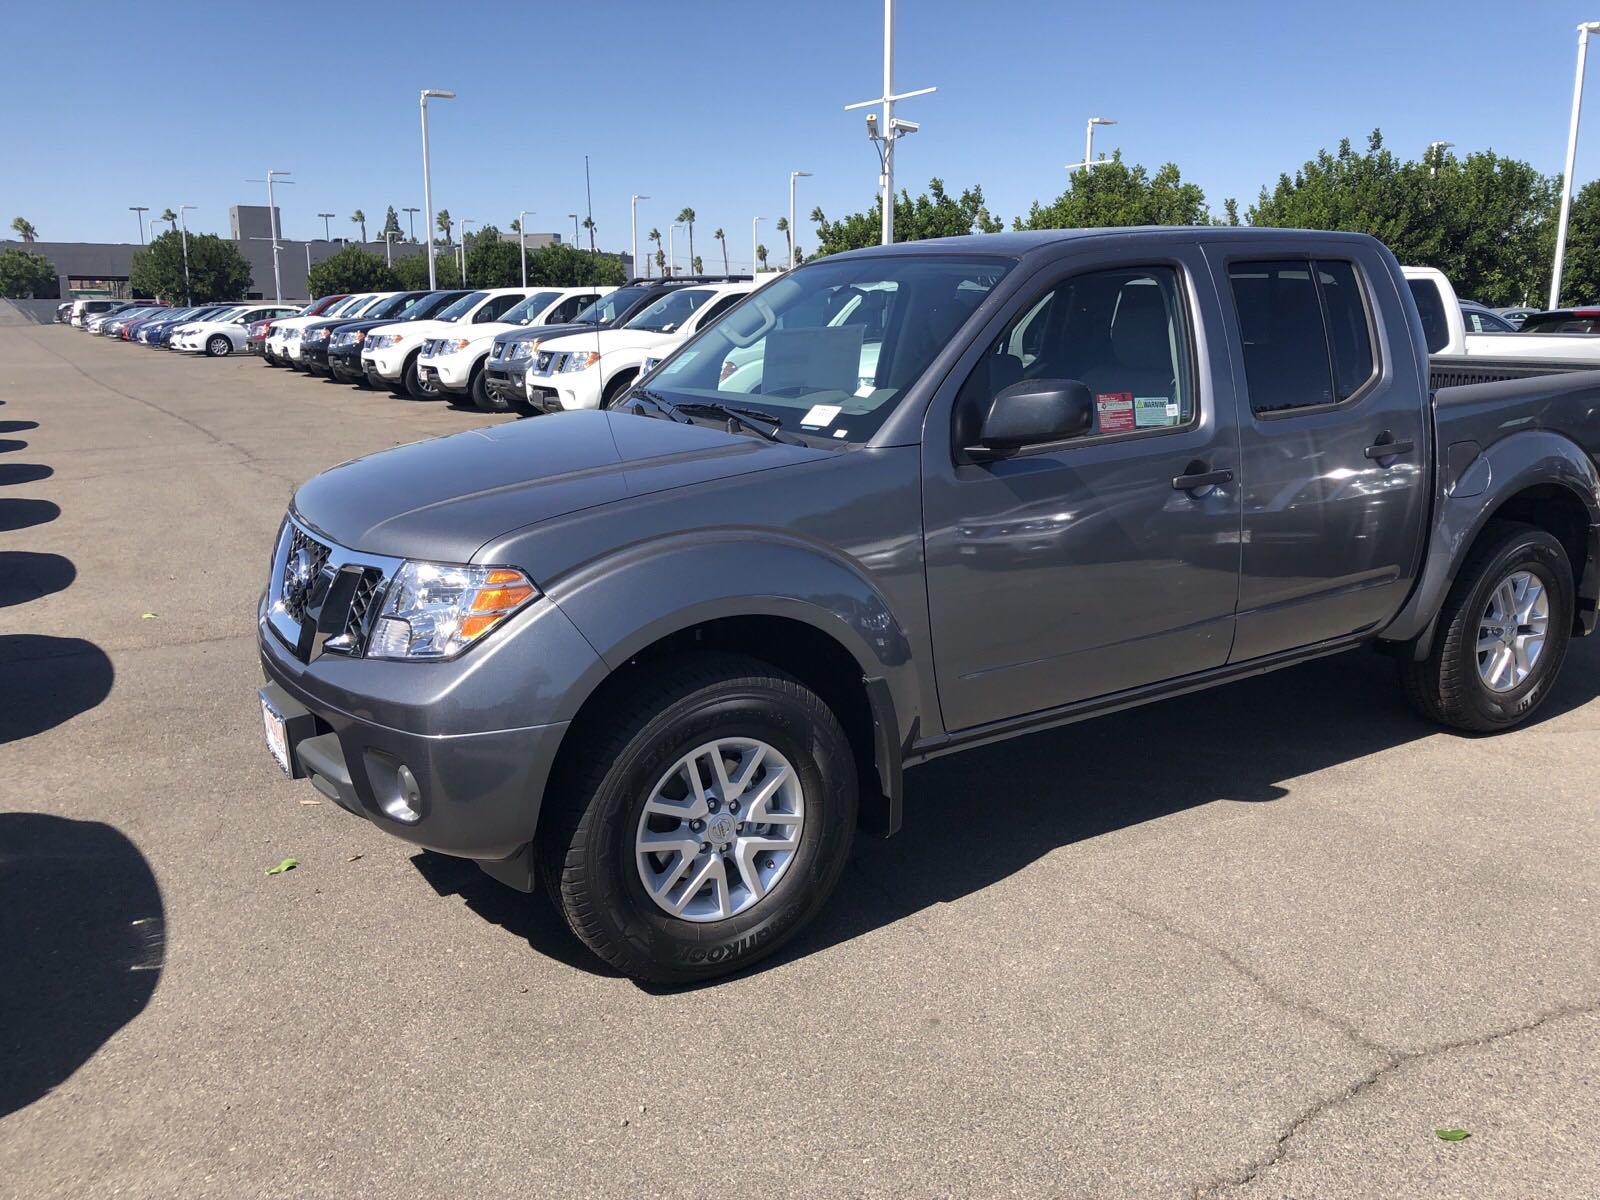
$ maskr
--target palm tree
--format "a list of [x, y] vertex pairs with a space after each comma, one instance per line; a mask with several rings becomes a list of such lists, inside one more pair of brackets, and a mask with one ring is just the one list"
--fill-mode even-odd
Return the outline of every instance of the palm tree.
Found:
[[666, 262], [664, 251], [658, 248], [654, 255], [654, 259], [658, 270], [664, 277], [666, 272], [665, 266]]
[[582, 223], [582, 227], [588, 231], [591, 253], [595, 253], [595, 233], [597, 228], [596, 224], [591, 216], [586, 216]]
[[724, 274], [730, 274], [729, 268], [725, 234], [722, 228], [720, 227], [714, 230], [713, 237], [721, 243], [724, 260]]
[[33, 243], [37, 236], [37, 231], [31, 222], [18, 215], [12, 220], [11, 227], [24, 243]]
[[509, 228], [510, 232], [521, 235], [521, 222], [520, 218], [513, 218], [509, 224]]
[[351, 215], [350, 219], [359, 226], [361, 239], [361, 243], [365, 244], [367, 240], [366, 227], [366, 217], [364, 211], [359, 208]]
[[665, 273], [665, 257], [662, 247], [662, 236], [658, 228], [653, 227], [647, 236], [647, 240], [654, 242], [657, 248], [654, 258], [659, 268]]
[[693, 237], [696, 215], [693, 209], [685, 206], [677, 217], [677, 222], [687, 224], [689, 249], [689, 258], [693, 264], [694, 258]]
[[701, 258], [698, 256], [694, 256], [691, 261], [691, 265], [692, 273], [696, 275], [703, 275], [703, 267]]
[[176, 232], [178, 223], [178, 214], [168, 206], [161, 213], [157, 219], [170, 222], [172, 227], [172, 231]]
[[768, 251], [766, 247], [758, 244], [756, 248], [756, 255], [762, 270], [767, 270]]
[[786, 217], [780, 216], [776, 221], [775, 226], [778, 231], [785, 233], [786, 237], [786, 246], [792, 246], [792, 233], [789, 228], [789, 224]]
[[436, 215], [436, 226], [444, 235], [444, 244], [448, 247], [451, 243], [451, 234], [453, 226], [451, 215], [448, 209], [440, 209]]

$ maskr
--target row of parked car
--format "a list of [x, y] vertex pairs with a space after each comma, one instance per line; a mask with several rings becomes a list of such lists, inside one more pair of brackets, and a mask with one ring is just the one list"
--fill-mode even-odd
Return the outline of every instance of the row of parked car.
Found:
[[520, 287], [327, 296], [292, 316], [257, 322], [248, 328], [247, 348], [260, 350], [266, 365], [297, 370], [414, 399], [445, 399], [491, 412], [534, 413], [602, 407], [666, 354], [757, 287], [753, 278], [737, 276], [681, 276], [664, 279], [634, 279], [620, 286]]
[[86, 333], [218, 358], [245, 350], [248, 329], [259, 322], [301, 313], [299, 306], [257, 302], [240, 304], [236, 302], [176, 308], [154, 302], [127, 302], [108, 306], [102, 301], [79, 301], [84, 307], [67, 313], [66, 321]]

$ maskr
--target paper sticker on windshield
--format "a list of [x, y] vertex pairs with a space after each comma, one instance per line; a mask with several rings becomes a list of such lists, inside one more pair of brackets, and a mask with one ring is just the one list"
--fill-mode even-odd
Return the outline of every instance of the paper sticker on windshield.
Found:
[[1171, 401], [1165, 396], [1159, 397], [1134, 397], [1134, 421], [1136, 426], [1140, 428], [1170, 426], [1178, 423], [1179, 407], [1177, 403]]
[[1134, 400], [1131, 392], [1102, 393], [1096, 396], [1096, 405], [1098, 417], [1098, 430], [1102, 433], [1127, 431], [1135, 428], [1134, 413]]
[[809, 428], [824, 428], [830, 425], [842, 410], [842, 406], [836, 405], [814, 405], [801, 420], [801, 426]]

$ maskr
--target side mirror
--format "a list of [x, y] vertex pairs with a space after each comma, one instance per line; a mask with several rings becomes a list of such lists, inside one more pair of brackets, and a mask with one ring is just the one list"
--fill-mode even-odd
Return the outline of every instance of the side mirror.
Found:
[[1093, 399], [1086, 385], [1076, 380], [1040, 379], [1024, 381], [1008, 386], [995, 395], [984, 418], [976, 446], [966, 447], [966, 453], [975, 459], [984, 460], [1005, 456], [1025, 447], [1058, 441], [1084, 435], [1094, 429], [1095, 411]]

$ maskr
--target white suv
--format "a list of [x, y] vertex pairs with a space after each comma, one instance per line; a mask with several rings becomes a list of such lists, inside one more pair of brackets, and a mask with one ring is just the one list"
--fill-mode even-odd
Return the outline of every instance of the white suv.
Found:
[[666, 294], [619, 328], [564, 336], [540, 343], [537, 358], [526, 374], [527, 399], [535, 409], [547, 412], [605, 407], [640, 374], [647, 359], [660, 359], [757, 288], [753, 281], [682, 287]]
[[211, 357], [225, 356], [245, 349], [247, 325], [255, 321], [293, 315], [299, 311], [299, 307], [273, 304], [254, 304], [241, 306], [210, 319], [179, 326], [173, 333], [169, 343], [171, 349], [191, 353], [202, 353]]
[[[318, 316], [297, 316], [287, 321], [277, 322], [272, 327], [268, 345], [272, 347], [274, 356], [277, 361], [294, 369], [310, 370], [305, 364], [302, 336], [306, 326], [331, 318], [344, 318], [355, 320], [392, 293], [364, 293], [352, 295]], [[278, 339], [275, 346], [272, 342], [272, 338]]]
[[442, 394], [438, 388], [422, 379], [417, 369], [423, 343], [446, 335], [468, 333], [471, 327], [499, 321], [510, 310], [535, 292], [549, 289], [515, 287], [472, 291], [441, 312], [436, 318], [379, 326], [368, 332], [362, 347], [361, 362], [370, 384], [387, 388], [395, 395], [423, 399], [438, 399]]
[[424, 340], [417, 361], [417, 375], [427, 386], [449, 395], [468, 396], [481, 411], [508, 411], [510, 405], [490, 395], [484, 384], [483, 368], [496, 336], [519, 328], [565, 325], [602, 296], [616, 290], [612, 287], [591, 286], [541, 289], [506, 311], [500, 318]]

